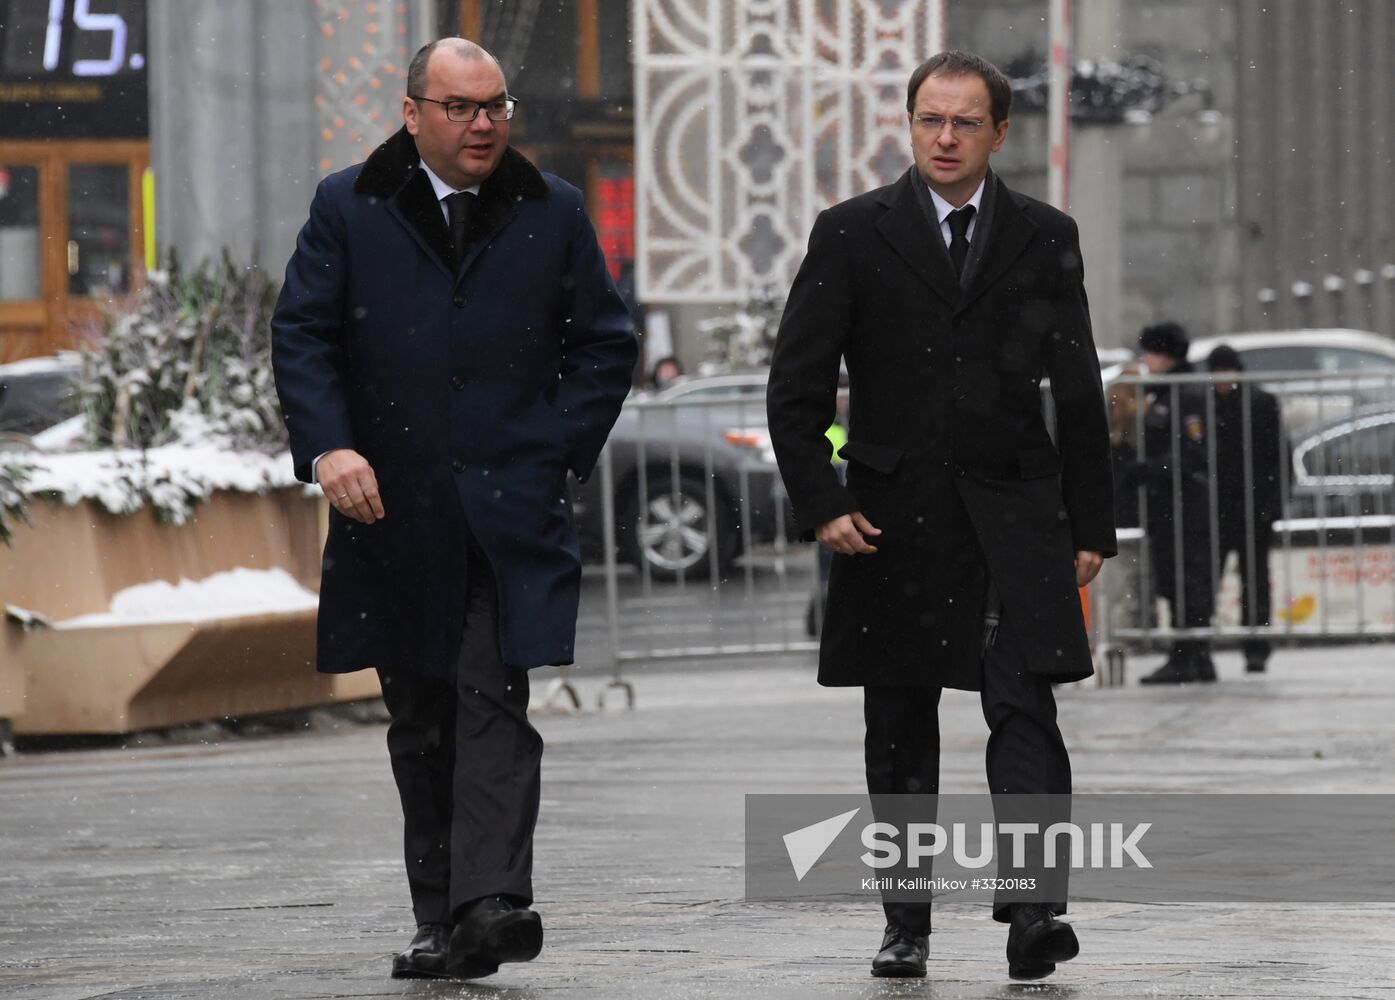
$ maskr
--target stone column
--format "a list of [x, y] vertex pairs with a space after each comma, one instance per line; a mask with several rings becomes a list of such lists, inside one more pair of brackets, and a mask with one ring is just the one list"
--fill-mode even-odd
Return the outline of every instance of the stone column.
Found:
[[318, 182], [325, 175], [363, 159], [399, 125], [406, 67], [425, 26], [434, 24], [435, 0], [323, 0], [288, 2], [281, 0], [150, 0], [151, 141], [157, 196], [157, 235], [162, 257], [172, 247], [188, 267], [227, 248], [235, 261], [256, 260], [275, 275], [284, 268]]
[[[1125, 146], [1117, 125], [1085, 125], [1076, 120], [1071, 126], [1070, 211], [1080, 229], [1092, 321], [1098, 347], [1132, 346], [1135, 330], [1123, 328], [1125, 206], [1124, 202]], [[1073, 4], [1075, 59], [1117, 59], [1121, 56], [1119, 0], [1096, 0]]]

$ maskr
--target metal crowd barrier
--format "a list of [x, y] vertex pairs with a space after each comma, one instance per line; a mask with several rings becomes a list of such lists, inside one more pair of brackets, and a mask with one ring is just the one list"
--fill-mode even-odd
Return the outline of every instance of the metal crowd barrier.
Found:
[[817, 650], [817, 640], [808, 634], [808, 615], [813, 614], [816, 635], [822, 614], [817, 557], [813, 543], [798, 543], [766, 428], [764, 384], [730, 387], [731, 394], [678, 399], [642, 398], [630, 400], [600, 459], [594, 488], [577, 497], [577, 517], [586, 551], [588, 534], [599, 541], [599, 562], [604, 566], [605, 642], [614, 671], [608, 690], [619, 690], [632, 702], [633, 692], [622, 675], [626, 664], [680, 658], [731, 658]]
[[[1107, 384], [1116, 448], [1116, 479], [1124, 461], [1148, 462], [1146, 424], [1149, 404], [1166, 404], [1166, 472], [1160, 487], [1131, 484], [1138, 508], [1137, 523], [1119, 526], [1121, 554], [1109, 560], [1089, 592], [1091, 629], [1103, 684], [1121, 684], [1126, 656], [1165, 648], [1179, 639], [1200, 639], [1222, 649], [1261, 639], [1276, 645], [1395, 638], [1395, 545], [1395, 372], [1321, 374], [1309, 371], [1117, 377]], [[601, 457], [597, 474], [577, 498], [576, 515], [591, 548], [590, 608], [604, 601], [604, 621], [584, 614], [580, 642], [613, 669], [607, 692], [634, 700], [624, 669], [633, 663], [688, 658], [735, 658], [815, 651], [822, 612], [818, 547], [796, 541], [768, 437], [763, 386], [729, 396], [631, 400]], [[1278, 399], [1278, 518], [1271, 527], [1269, 624], [1239, 615], [1236, 591], [1257, 588], [1259, 550], [1254, 502], [1256, 430], [1245, 416], [1238, 429], [1245, 458], [1241, 509], [1226, 509], [1224, 520], [1244, 525], [1238, 556], [1221, 559], [1222, 496], [1217, 478], [1216, 381], [1234, 382], [1245, 415], [1260, 389]], [[1160, 594], [1153, 569], [1158, 539], [1148, 537], [1149, 503], [1171, 503], [1172, 574], [1216, 597], [1206, 623], [1172, 624], [1169, 597], [1178, 604], [1178, 621], [1186, 623], [1186, 593]], [[1203, 426], [1186, 462], [1187, 418], [1197, 416]], [[1200, 396], [1199, 413], [1188, 413], [1188, 392]], [[1184, 474], [1194, 477], [1184, 500]]]
[[[1137, 523], [1119, 528], [1121, 555], [1108, 561], [1091, 590], [1096, 649], [1104, 662], [1100, 683], [1121, 684], [1126, 654], [1164, 649], [1178, 640], [1201, 640], [1221, 649], [1261, 640], [1274, 645], [1395, 639], [1395, 545], [1395, 372], [1314, 373], [1310, 371], [1122, 376], [1107, 385], [1116, 462], [1116, 481], [1136, 491]], [[1227, 444], [1216, 431], [1217, 382], [1233, 383], [1240, 398], [1240, 445], [1243, 452], [1240, 509], [1226, 507], [1224, 520], [1244, 526], [1238, 554], [1223, 562], [1218, 450]], [[1263, 529], [1255, 507], [1257, 482], [1268, 473], [1255, 465], [1268, 443], [1280, 458], [1277, 469], [1278, 518], [1273, 522], [1267, 562], [1271, 593], [1267, 614], [1237, 614], [1236, 589], [1257, 593]], [[1275, 443], [1257, 439], [1251, 404], [1262, 390], [1276, 396], [1280, 413]], [[1124, 474], [1131, 447], [1139, 464], [1162, 457], [1168, 466], [1161, 484], [1129, 484]], [[1185, 608], [1189, 593], [1216, 595], [1213, 612], [1204, 624]], [[1166, 442], [1167, 454], [1147, 453], [1149, 406], [1156, 422], [1165, 406], [1163, 432], [1150, 435]], [[1173, 578], [1184, 582], [1169, 593], [1159, 593], [1156, 558], [1171, 558]], [[1173, 518], [1150, 516], [1149, 503], [1171, 510]]]

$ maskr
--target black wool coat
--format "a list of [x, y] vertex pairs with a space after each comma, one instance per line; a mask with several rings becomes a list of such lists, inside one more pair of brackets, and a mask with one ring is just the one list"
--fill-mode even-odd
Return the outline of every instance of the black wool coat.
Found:
[[318, 669], [332, 673], [379, 667], [453, 678], [464, 616], [466, 531], [473, 532], [491, 565], [498, 583], [501, 657], [509, 665], [523, 668], [572, 662], [581, 562], [565, 483], [569, 468], [583, 479], [590, 473], [630, 385], [638, 345], [577, 189], [537, 169], [511, 147], [481, 189], [464, 261], [454, 262], [448, 226], [406, 129], [390, 138], [364, 163], [329, 176], [320, 184], [288, 269], [272, 322], [273, 365], [298, 477], [309, 481], [314, 457], [334, 448], [354, 448], [369, 461], [377, 477], [387, 517], [367, 526], [331, 511], [321, 582], [318, 640]]
[[[992, 214], [975, 231], [972, 269], [962, 290], [942, 241], [918, 202], [914, 167], [896, 183], [829, 208], [818, 217], [781, 321], [768, 390], [769, 421], [777, 459], [799, 523], [807, 534], [834, 517], [860, 510], [881, 533], [873, 555], [833, 556], [818, 678], [825, 685], [926, 685], [979, 689], [985, 588], [991, 573], [1007, 617], [1034, 655], [1029, 668], [1058, 680], [1081, 679], [1093, 672], [1073, 566], [1075, 549], [1116, 553], [1107, 419], [1087, 307], [1077, 226], [1062, 212], [1013, 191], [990, 173]], [[824, 433], [834, 416], [840, 359], [846, 359], [850, 397], [847, 484], [840, 484]], [[1048, 376], [1058, 425], [1054, 444], [1043, 415], [1041, 384]]]

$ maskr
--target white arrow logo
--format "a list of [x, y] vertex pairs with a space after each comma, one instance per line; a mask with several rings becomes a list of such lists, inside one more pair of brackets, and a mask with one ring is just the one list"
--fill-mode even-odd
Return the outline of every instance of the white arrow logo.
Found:
[[820, 859], [832, 843], [860, 810], [856, 808], [845, 813], [819, 822], [784, 835], [783, 840], [795, 873], [797, 881], [801, 881]]

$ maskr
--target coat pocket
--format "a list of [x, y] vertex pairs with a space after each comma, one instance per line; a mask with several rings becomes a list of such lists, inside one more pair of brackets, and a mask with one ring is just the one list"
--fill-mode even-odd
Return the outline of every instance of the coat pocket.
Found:
[[1022, 479], [1027, 480], [1043, 478], [1059, 474], [1061, 470], [1061, 459], [1054, 447], [1048, 445], [1043, 447], [1021, 451], [1018, 456], [1019, 470]]
[[890, 446], [866, 442], [848, 441], [837, 453], [846, 460], [859, 463], [877, 472], [887, 475], [893, 473], [904, 455], [903, 450]]

